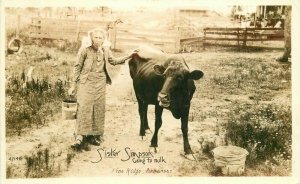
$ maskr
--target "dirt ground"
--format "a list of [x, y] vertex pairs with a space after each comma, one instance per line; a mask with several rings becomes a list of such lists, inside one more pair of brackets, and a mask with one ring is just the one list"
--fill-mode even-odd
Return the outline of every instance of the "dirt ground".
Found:
[[[114, 78], [112, 86], [108, 86], [107, 91], [107, 96], [106, 117], [104, 143], [99, 147], [93, 146], [91, 151], [86, 152], [76, 153], [68, 170], [61, 173], [60, 177], [81, 176], [131, 176], [135, 175], [142, 176], [146, 175], [165, 176], [179, 176], [183, 174], [179, 167], [188, 166], [197, 166], [196, 162], [185, 159], [183, 155], [183, 143], [180, 126], [180, 121], [173, 118], [170, 112], [165, 110], [163, 114], [163, 124], [159, 133], [159, 146], [160, 152], [151, 156], [152, 163], [146, 159], [144, 163], [136, 157], [129, 158], [128, 153], [134, 152], [138, 154], [148, 152], [152, 134], [148, 134], [146, 140], [140, 140], [138, 135], [139, 129], [139, 117], [131, 80], [127, 65], [122, 65], [119, 74]], [[66, 155], [73, 138], [74, 127], [75, 120], [57, 120], [46, 127], [31, 132], [20, 139], [17, 137], [7, 139], [7, 156], [12, 155], [26, 155], [35, 149], [45, 147], [50, 147], [50, 151], [54, 153], [58, 153], [62, 152], [61, 155]], [[190, 142], [193, 150], [197, 153], [200, 149], [200, 145], [197, 141], [197, 135], [194, 130], [199, 122], [190, 122]], [[154, 131], [154, 106], [150, 106], [148, 115], [150, 128]], [[106, 152], [113, 152], [120, 152], [116, 158], [104, 158], [100, 162], [100, 153], [102, 158]], [[197, 176], [208, 176], [208, 170], [202, 169], [197, 171]], [[18, 175], [25, 171], [19, 161], [21, 168], [19, 168], [20, 173], [13, 171]], [[210, 124], [205, 128], [214, 128]], [[153, 163], [157, 159], [158, 163]], [[7, 164], [12, 164], [9, 160]]]
[[[224, 94], [213, 91], [214, 87], [210, 80], [217, 73], [216, 69], [221, 68], [223, 71], [222, 64], [223, 58], [232, 58], [233, 64], [240, 58], [246, 57], [250, 61], [259, 58], [268, 58], [268, 62], [273, 62], [281, 53], [280, 51], [262, 52], [254, 53], [216, 52], [212, 50], [201, 53], [182, 54], [187, 58], [187, 62], [194, 65], [195, 68], [200, 68], [205, 74], [204, 78], [196, 82], [197, 89], [193, 99], [190, 113], [189, 130], [189, 140], [192, 148], [198, 161], [193, 161], [186, 159], [183, 155], [183, 141], [180, 126], [180, 120], [175, 120], [169, 111], [165, 110], [162, 117], [163, 123], [158, 135], [159, 154], [148, 154], [152, 134], [147, 134], [147, 139], [143, 141], [139, 139], [139, 118], [137, 104], [133, 90], [132, 81], [129, 75], [129, 69], [127, 64], [120, 66], [119, 71], [113, 78], [113, 84], [107, 87], [106, 104], [106, 116], [104, 142], [100, 147], [92, 146], [92, 151], [85, 151], [78, 153], [70, 150], [70, 146], [74, 138], [73, 134], [75, 125], [75, 120], [63, 120], [60, 113], [53, 117], [53, 121], [46, 126], [39, 129], [32, 129], [21, 137], [15, 136], [6, 138], [7, 167], [13, 178], [24, 178], [26, 175], [26, 161], [23, 156], [30, 155], [38, 150], [42, 150], [48, 148], [54, 161], [53, 164], [57, 171], [52, 177], [120, 176], [211, 176], [213, 159], [207, 155], [202, 153], [201, 146], [198, 140], [200, 136], [207, 135], [216, 135], [216, 126], [223, 123], [224, 119], [219, 119], [220, 115], [228, 113], [233, 100], [253, 102], [249, 99], [249, 94]], [[271, 101], [280, 104], [290, 104], [291, 94], [290, 90], [275, 92]], [[148, 115], [149, 123], [151, 130], [154, 130], [154, 106], [149, 106]], [[10, 157], [23, 157], [23, 160], [13, 161], [9, 160]], [[264, 174], [255, 172], [248, 175], [262, 175]], [[139, 154], [147, 157], [145, 158], [138, 159]]]
[[[122, 66], [119, 74], [113, 81], [113, 85], [107, 89], [107, 102], [106, 127], [104, 139], [105, 141], [103, 145], [99, 147], [93, 147], [92, 152], [85, 152], [75, 157], [71, 168], [62, 176], [74, 176], [80, 173], [84, 176], [107, 175], [113, 175], [128, 176], [137, 175], [142, 176], [146, 175], [165, 176], [177, 176], [183, 174], [179, 170], [180, 164], [193, 164], [193, 162], [185, 159], [181, 154], [183, 154], [183, 146], [180, 125], [180, 121], [173, 118], [170, 112], [165, 110], [163, 114], [163, 124], [159, 133], [159, 145], [160, 153], [151, 155], [152, 162], [158, 159], [158, 163], [150, 163], [147, 159], [144, 163], [142, 158], [140, 163], [138, 157], [129, 157], [126, 152], [136, 152], [137, 154], [148, 151], [152, 134], [148, 134], [145, 141], [140, 140], [138, 135], [139, 129], [139, 117], [137, 109], [137, 104], [133, 99], [135, 98], [131, 83], [132, 83], [127, 66]], [[97, 163], [90, 163], [99, 160], [99, 154], [96, 150], [100, 148], [103, 157], [103, 150], [109, 152], [112, 150], [120, 151], [119, 155], [115, 158], [105, 158]], [[193, 134], [195, 126], [191, 126], [196, 123], [191, 121], [190, 136], [190, 142], [195, 152], [200, 150], [200, 144], [197, 142], [196, 135]], [[150, 106], [148, 115], [151, 130], [154, 130], [154, 106]], [[204, 170], [199, 170], [197, 175], [207, 176], [209, 174]], [[159, 173], [151, 173], [149, 170], [163, 171]]]
[[[250, 98], [256, 95], [253, 91], [244, 93], [230, 93], [229, 89], [225, 91], [212, 81], [219, 76], [227, 78], [227, 74], [231, 74], [240, 61], [250, 62], [259, 60], [269, 65], [278, 65], [280, 69], [281, 64], [274, 60], [282, 55], [282, 50], [268, 50], [249, 52], [226, 51], [221, 48], [203, 50], [202, 46], [199, 53], [182, 53], [188, 64], [204, 71], [204, 77], [196, 82], [197, 89], [192, 100], [189, 119], [189, 141], [197, 161], [188, 160], [184, 157], [182, 132], [180, 120], [176, 120], [169, 111], [165, 110], [162, 116], [163, 123], [158, 135], [159, 154], [149, 154], [149, 147], [152, 134], [147, 134], [146, 140], [140, 140], [139, 134], [140, 120], [138, 112], [138, 105], [136, 101], [129, 72], [128, 64], [117, 66], [113, 72], [113, 84], [107, 87], [104, 143], [100, 146], [92, 146], [92, 151], [74, 152], [69, 148], [74, 139], [75, 120], [63, 120], [61, 113], [55, 114], [51, 121], [45, 126], [28, 130], [20, 136], [6, 136], [6, 173], [9, 178], [44, 177], [56, 177], [63, 178], [67, 177], [126, 176], [212, 176], [213, 158], [202, 152], [202, 147], [198, 141], [201, 136], [214, 136], [226, 119], [233, 106], [240, 103], [248, 103], [254, 106], [256, 102]], [[6, 78], [13, 72], [20, 73], [23, 68], [27, 68], [31, 65], [35, 66], [34, 75], [49, 75], [54, 82], [59, 78], [66, 78], [64, 71], [56, 69], [60, 67], [67, 71], [75, 61], [76, 53], [59, 52], [55, 49], [38, 45], [27, 45], [24, 49], [27, 53], [27, 57], [11, 55], [6, 58]], [[125, 25], [131, 26], [137, 23], [146, 30], [152, 28], [172, 28], [178, 19], [172, 11], [165, 13], [136, 11], [112, 15], [121, 19]], [[182, 18], [179, 23], [183, 26], [194, 26], [201, 37], [203, 27], [228, 26], [235, 24], [227, 17], [221, 17], [209, 16], [200, 18]], [[283, 90], [269, 90], [269, 93], [263, 94], [259, 103], [268, 103], [291, 106], [291, 78], [282, 80]], [[35, 167], [35, 174], [28, 175], [28, 162], [26, 158], [49, 149], [51, 173], [46, 173], [45, 168]], [[265, 167], [262, 163], [256, 168], [246, 168], [246, 176], [268, 176]], [[275, 174], [272, 170], [269, 175], [291, 175], [291, 166], [278, 168]], [[154, 106], [149, 106], [148, 112], [149, 126], [154, 131]], [[268, 46], [283, 46], [281, 41], [279, 45], [272, 43], [262, 43]], [[7, 19], [14, 24], [14, 13]], [[6, 29], [13, 29], [15, 25], [6, 25]], [[46, 55], [51, 55], [51, 59], [42, 59]], [[26, 12], [22, 18], [26, 17]]]

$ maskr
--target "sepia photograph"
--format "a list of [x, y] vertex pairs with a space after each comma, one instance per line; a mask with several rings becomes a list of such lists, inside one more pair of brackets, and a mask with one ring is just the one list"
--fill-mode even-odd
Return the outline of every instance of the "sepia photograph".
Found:
[[294, 70], [298, 49], [293, 30], [296, 26], [294, 16], [299, 10], [299, 4], [292, 1], [269, 1], [265, 3], [244, 3], [231, 1], [227, 4], [196, 0], [183, 2], [162, 0], [134, 1], [81, 1], [77, 4], [72, 1], [34, 4], [2, 2], [1, 7], [1, 97], [1, 166], [1, 183], [46, 183], [54, 179], [57, 184], [71, 178], [71, 183], [100, 182], [105, 183], [123, 181], [122, 183], [147, 182], [156, 177], [156, 182], [195, 182], [227, 182], [246, 183], [250, 181], [277, 183], [284, 182], [299, 184], [295, 171], [298, 167], [295, 151], [295, 137], [300, 135], [296, 131], [296, 101], [295, 91], [298, 87]]

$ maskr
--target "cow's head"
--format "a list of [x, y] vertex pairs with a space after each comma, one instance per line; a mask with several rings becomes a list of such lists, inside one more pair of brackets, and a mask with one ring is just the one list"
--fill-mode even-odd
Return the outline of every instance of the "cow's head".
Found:
[[171, 110], [175, 118], [180, 118], [180, 110], [185, 103], [190, 100], [192, 94], [189, 93], [193, 93], [195, 89], [189, 89], [188, 84], [192, 80], [198, 80], [204, 75], [202, 71], [196, 70], [190, 71], [186, 64], [184, 60], [176, 59], [172, 59], [164, 65], [154, 65], [154, 71], [159, 75], [163, 75], [165, 79], [161, 90], [158, 95], [159, 105], [163, 107]]

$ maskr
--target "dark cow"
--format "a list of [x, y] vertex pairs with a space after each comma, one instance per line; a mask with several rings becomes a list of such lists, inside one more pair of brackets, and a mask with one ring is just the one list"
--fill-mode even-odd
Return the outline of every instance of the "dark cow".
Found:
[[155, 105], [155, 130], [152, 138], [150, 147], [155, 152], [157, 152], [158, 142], [157, 135], [162, 123], [162, 116], [163, 108], [170, 110], [176, 119], [181, 119], [181, 128], [183, 135], [184, 149], [185, 155], [193, 154], [188, 139], [188, 119], [191, 100], [196, 88], [193, 80], [198, 80], [203, 76], [203, 72], [199, 70], [190, 70], [183, 57], [176, 55], [167, 54], [155, 48], [149, 47], [141, 47], [133, 54], [129, 61], [129, 66], [131, 78], [133, 79], [133, 84], [138, 104], [138, 109], [140, 117], [140, 130], [139, 134], [143, 138], [146, 132], [150, 131], [147, 116], [148, 105], [151, 104]]

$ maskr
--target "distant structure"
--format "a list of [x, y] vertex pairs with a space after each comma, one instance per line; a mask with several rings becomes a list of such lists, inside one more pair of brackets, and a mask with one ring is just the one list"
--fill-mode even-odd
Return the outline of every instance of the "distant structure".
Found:
[[256, 13], [256, 17], [260, 18], [265, 19], [271, 18], [272, 17], [270, 16], [275, 17], [277, 16], [278, 18], [282, 16], [284, 13], [284, 9], [285, 11], [286, 6], [257, 6]]
[[239, 23], [240, 21], [242, 27], [270, 27], [283, 28], [285, 17], [284, 13], [287, 6], [256, 6], [256, 9], [254, 9], [250, 11], [246, 11], [247, 7], [241, 6], [233, 6], [232, 9], [232, 13], [231, 15], [234, 20], [239, 20]]
[[256, 13], [256, 17], [257, 21], [260, 21], [265, 22], [265, 27], [283, 27], [284, 25], [285, 18], [286, 18], [284, 14], [285, 10], [288, 7], [286, 6], [257, 6]]
[[220, 14], [215, 11], [208, 10], [204, 9], [192, 8], [193, 7], [189, 8], [183, 8], [179, 9], [179, 12], [181, 16], [192, 16], [201, 17], [205, 16], [203, 17], [214, 16], [220, 16]]

